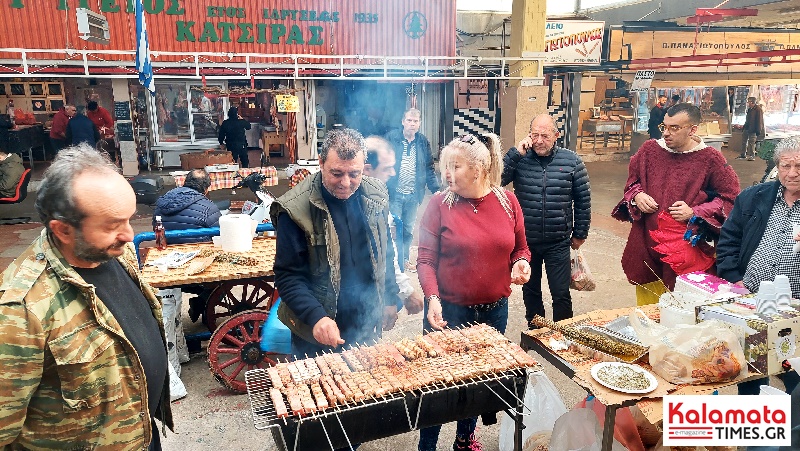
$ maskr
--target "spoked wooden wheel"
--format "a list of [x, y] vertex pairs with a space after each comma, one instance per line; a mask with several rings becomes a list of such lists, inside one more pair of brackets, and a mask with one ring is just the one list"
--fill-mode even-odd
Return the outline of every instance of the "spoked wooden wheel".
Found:
[[234, 315], [248, 310], [261, 309], [268, 311], [274, 302], [274, 288], [271, 284], [260, 279], [252, 279], [243, 281], [225, 281], [213, 290], [207, 301], [204, 322], [211, 332], [215, 331], [220, 323]]
[[265, 352], [261, 351], [260, 346], [262, 327], [268, 316], [268, 311], [258, 310], [253, 310], [240, 313], [224, 321], [212, 335], [208, 347], [208, 362], [211, 372], [218, 381], [229, 389], [242, 393], [246, 392], [245, 377], [245, 372], [257, 368], [264, 368], [275, 365], [279, 359], [283, 360], [286, 356], [279, 354]]

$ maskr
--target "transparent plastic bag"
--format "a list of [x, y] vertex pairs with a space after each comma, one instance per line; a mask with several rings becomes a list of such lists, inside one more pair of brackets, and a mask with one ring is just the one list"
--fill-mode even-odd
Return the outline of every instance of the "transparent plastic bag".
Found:
[[[522, 432], [523, 451], [533, 450], [547, 439], [549, 443], [549, 436], [557, 419], [568, 411], [557, 389], [545, 374], [541, 372], [529, 372], [528, 382], [525, 392], [524, 403], [526, 407], [522, 412], [526, 415], [523, 420], [525, 427]], [[514, 420], [504, 413], [501, 419], [499, 438], [499, 451], [510, 451], [514, 449]]]
[[571, 273], [570, 288], [579, 291], [595, 291], [596, 286], [587, 262], [580, 249], [571, 251]]

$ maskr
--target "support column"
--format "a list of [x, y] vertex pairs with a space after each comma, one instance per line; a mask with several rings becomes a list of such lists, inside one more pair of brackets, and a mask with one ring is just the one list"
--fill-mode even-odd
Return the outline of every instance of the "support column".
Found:
[[[124, 78], [120, 79], [112, 79], [112, 92], [114, 103], [114, 108], [112, 112], [115, 116], [115, 133], [119, 140], [120, 152], [122, 167], [124, 176], [135, 176], [139, 174], [137, 148], [133, 136], [134, 131], [131, 116], [132, 114], [130, 94], [128, 84], [129, 80]], [[124, 102], [127, 106], [127, 117], [117, 118], [117, 107], [118, 103]]]
[[[547, 102], [548, 88], [544, 86], [535, 86], [525, 80], [509, 80], [509, 86], [501, 91], [502, 120], [500, 129], [501, 139], [507, 149], [516, 145], [529, 131], [530, 122], [537, 114], [547, 113]], [[546, 20], [546, 0], [514, 0], [512, 6], [511, 41], [508, 56], [522, 57], [524, 52], [543, 52]], [[531, 78], [542, 77], [542, 68], [540, 63], [516, 63], [510, 67], [510, 74]]]

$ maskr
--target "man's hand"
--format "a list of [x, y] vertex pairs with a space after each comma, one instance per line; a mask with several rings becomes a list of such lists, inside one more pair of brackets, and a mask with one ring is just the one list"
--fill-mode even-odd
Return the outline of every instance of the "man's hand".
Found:
[[668, 208], [669, 212], [673, 219], [680, 222], [688, 222], [694, 215], [693, 209], [690, 207], [683, 201], [677, 201]]
[[386, 331], [391, 330], [394, 326], [398, 316], [397, 313], [397, 306], [385, 306], [383, 313], [383, 330]]
[[530, 278], [531, 273], [531, 269], [528, 261], [521, 259], [515, 262], [512, 268], [511, 275], [511, 283], [521, 285], [527, 283]]
[[635, 195], [633, 200], [634, 200], [637, 206], [642, 213], [648, 214], [655, 213], [658, 209], [658, 205], [656, 201], [649, 195], [643, 192], [641, 192]]
[[336, 348], [346, 342], [341, 338], [338, 326], [334, 320], [328, 317], [322, 317], [313, 327], [313, 337], [321, 344]]
[[429, 297], [428, 300], [428, 311], [427, 318], [432, 328], [438, 330], [442, 330], [447, 324], [447, 322], [443, 320], [442, 313], [442, 307], [441, 302], [438, 297], [433, 299]]
[[408, 298], [405, 298], [404, 305], [409, 315], [415, 314], [421, 312], [423, 309], [424, 303], [423, 298], [421, 292], [416, 290], [410, 294]]
[[572, 237], [570, 241], [571, 247], [574, 251], [578, 249], [583, 245], [586, 240], [587, 239], [580, 239], [573, 237]]
[[533, 147], [533, 142], [529, 135], [525, 135], [527, 136], [521, 140], [518, 144], [517, 149], [522, 156], [526, 155], [527, 151]]

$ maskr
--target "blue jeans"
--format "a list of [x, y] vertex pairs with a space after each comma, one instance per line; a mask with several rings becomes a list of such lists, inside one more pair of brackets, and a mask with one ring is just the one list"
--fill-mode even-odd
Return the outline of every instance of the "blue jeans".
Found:
[[[469, 323], [483, 323], [493, 327], [502, 333], [505, 333], [508, 319], [508, 298], [502, 298], [496, 307], [487, 311], [480, 311], [470, 308], [442, 301], [442, 317], [447, 323], [447, 328], [452, 328]], [[435, 451], [441, 426], [437, 425], [420, 430], [420, 438], [418, 446], [418, 451]], [[466, 440], [474, 433], [477, 422], [477, 416], [457, 421], [456, 439]], [[427, 320], [427, 301], [423, 313], [423, 326], [426, 330], [430, 330], [430, 326]]]
[[398, 258], [398, 262], [402, 265], [409, 259], [409, 251], [413, 235], [413, 230], [416, 222], [417, 210], [419, 206], [416, 193], [407, 194], [403, 194], [395, 192], [390, 202], [390, 212], [394, 215], [399, 218], [402, 224], [402, 250], [398, 248], [398, 252], [402, 252], [402, 259]]

